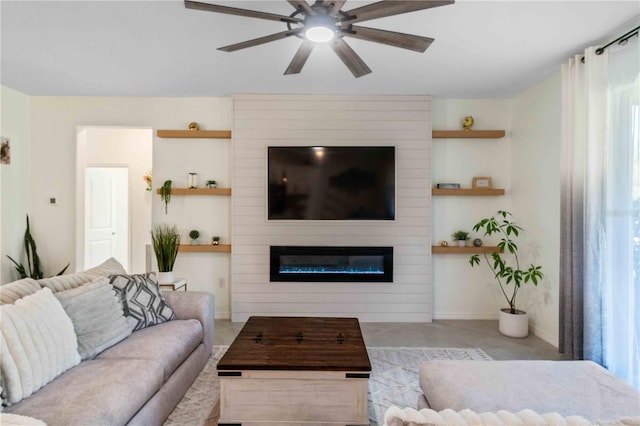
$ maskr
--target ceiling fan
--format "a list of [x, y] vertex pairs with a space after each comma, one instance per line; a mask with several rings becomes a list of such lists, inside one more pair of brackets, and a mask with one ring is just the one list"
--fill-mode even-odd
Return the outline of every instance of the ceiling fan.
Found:
[[347, 0], [317, 0], [311, 5], [305, 0], [286, 0], [296, 9], [289, 16], [193, 1], [185, 0], [185, 8], [277, 21], [286, 23], [288, 29], [277, 33], [239, 43], [217, 48], [223, 51], [230, 52], [293, 36], [300, 37], [303, 41], [284, 74], [299, 74], [316, 43], [328, 42], [331, 48], [349, 69], [356, 78], [371, 73], [371, 70], [349, 45], [345, 42], [344, 37], [350, 37], [416, 51], [424, 52], [435, 39], [414, 35], [359, 26], [355, 23], [451, 4], [455, 0], [383, 0], [346, 11], [342, 9]]

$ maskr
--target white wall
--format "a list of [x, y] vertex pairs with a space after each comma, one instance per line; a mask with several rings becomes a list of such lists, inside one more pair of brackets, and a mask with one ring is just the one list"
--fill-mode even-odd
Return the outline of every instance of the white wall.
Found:
[[[512, 147], [511, 128], [511, 101], [506, 99], [433, 99], [432, 116], [433, 130], [453, 130], [462, 129], [462, 119], [468, 115], [474, 116], [474, 130], [506, 130], [506, 137], [499, 139], [434, 139], [432, 143], [432, 185], [439, 183], [460, 183], [462, 187], [470, 188], [474, 177], [491, 177], [493, 187], [506, 189], [506, 196], [475, 197], [471, 196], [435, 196], [432, 200], [432, 243], [437, 246], [442, 239], [451, 242], [451, 234], [458, 230], [471, 231], [471, 238], [480, 237], [487, 246], [498, 241], [492, 241], [472, 232], [473, 225], [483, 218], [491, 215], [499, 209], [510, 210], [512, 200], [511, 176], [512, 170], [510, 159]], [[432, 259], [433, 319], [496, 319], [500, 307], [508, 306], [488, 269], [483, 266], [472, 269], [468, 262], [470, 256], [461, 254], [433, 254]]]
[[523, 307], [530, 313], [531, 319], [530, 323], [536, 335], [558, 347], [559, 300], [560, 199], [561, 92], [561, 79], [559, 73], [520, 94], [513, 99], [513, 130], [511, 164], [513, 169], [512, 186], [513, 213], [526, 231], [520, 246], [521, 251], [528, 264], [533, 263], [542, 266], [545, 277], [538, 287], [529, 287], [525, 293], [519, 295]]
[[[0, 266], [0, 284], [8, 283], [18, 278], [13, 265], [6, 256], [8, 255], [20, 262], [24, 262], [24, 247], [23, 240], [26, 224], [26, 216], [29, 212], [29, 198], [30, 164], [29, 157], [30, 153], [29, 142], [29, 110], [30, 100], [28, 96], [0, 85], [0, 135], [10, 139], [11, 155], [11, 165], [0, 165]], [[38, 244], [42, 238], [39, 234], [33, 234]]]
[[[295, 96], [243, 95], [234, 97], [233, 202], [232, 305], [233, 321], [243, 321], [252, 315], [304, 315], [357, 317], [362, 321], [431, 321], [429, 224], [430, 208], [430, 96], [355, 97], [351, 96]], [[397, 180], [396, 220], [392, 222], [314, 221], [268, 222], [266, 216], [267, 183], [266, 158], [267, 146], [306, 145], [396, 146]], [[394, 246], [394, 283], [327, 283], [269, 282], [269, 245], [315, 245]]]
[[[39, 251], [45, 265], [63, 265], [72, 260], [71, 271], [75, 270], [76, 175], [76, 137], [78, 126], [150, 127], [154, 130], [153, 160], [155, 189], [166, 179], [173, 179], [177, 186], [185, 186], [188, 172], [195, 171], [205, 175], [213, 175], [223, 182], [230, 182], [228, 141], [188, 139], [160, 139], [155, 136], [155, 129], [186, 129], [191, 121], [199, 122], [202, 129], [230, 129], [232, 125], [232, 104], [230, 98], [171, 98], [31, 97], [31, 183], [26, 190], [30, 195], [34, 231], [38, 237]], [[209, 198], [174, 197], [169, 207], [169, 215], [165, 215], [160, 197], [154, 191], [152, 210], [153, 222], [175, 223], [184, 233], [196, 226], [208, 233], [229, 234], [229, 201]], [[229, 254], [180, 253], [176, 263], [175, 275], [189, 278], [189, 290], [200, 290], [216, 293], [216, 316], [228, 316]], [[58, 206], [47, 205], [48, 197], [55, 197], [60, 201]], [[221, 281], [224, 288], [218, 288]]]
[[[433, 183], [456, 180], [468, 187], [473, 176], [492, 176], [494, 185], [508, 190], [504, 197], [433, 197], [431, 211], [424, 196], [430, 193], [430, 174], [418, 169], [406, 173], [418, 173], [403, 196], [407, 202], [415, 203], [418, 215], [432, 230], [418, 226], [414, 241], [400, 252], [410, 259], [425, 258], [430, 266], [412, 266], [421, 285], [394, 283], [394, 287], [377, 289], [394, 294], [393, 304], [399, 309], [418, 306], [420, 321], [428, 318], [494, 318], [504, 302], [488, 270], [470, 269], [467, 255], [430, 255], [429, 245], [438, 243], [459, 228], [470, 230], [478, 218], [491, 214], [499, 208], [511, 210], [534, 241], [524, 243], [528, 247], [537, 246], [548, 279], [530, 297], [534, 331], [545, 340], [557, 345], [558, 311], [558, 280], [557, 276], [559, 219], [558, 171], [559, 167], [559, 77], [555, 76], [511, 99], [486, 100], [433, 99], [430, 113], [434, 129], [458, 129], [463, 117], [470, 114], [475, 117], [474, 129], [506, 129], [507, 137], [497, 140], [434, 140], [430, 151], [421, 147], [412, 151], [422, 164], [432, 164]], [[154, 190], [166, 179], [173, 179], [175, 186], [186, 186], [188, 171], [199, 172], [201, 181], [210, 178], [219, 180], [222, 186], [231, 186], [231, 148], [229, 140], [157, 139], [155, 129], [185, 128], [190, 121], [197, 121], [206, 129], [228, 129], [235, 125], [233, 145], [239, 143], [245, 129], [257, 134], [288, 119], [309, 113], [296, 107], [286, 112], [271, 110], [237, 111], [234, 121], [232, 98], [114, 98], [32, 97], [31, 102], [31, 150], [32, 174], [25, 172], [17, 182], [32, 180], [26, 191], [20, 182], [14, 193], [30, 197], [8, 226], [5, 217], [5, 166], [0, 172], [2, 179], [2, 247], [4, 272], [9, 268], [5, 262], [7, 228], [14, 230], [14, 249], [21, 248], [25, 207], [31, 203], [34, 230], [45, 265], [53, 269], [75, 258], [75, 147], [77, 126], [148, 126], [154, 129]], [[246, 150], [235, 149], [234, 206], [236, 217], [247, 211], [249, 217], [234, 219], [233, 239], [230, 227], [230, 201], [225, 197], [173, 197], [166, 217], [159, 196], [153, 194], [153, 222], [176, 223], [185, 233], [192, 228], [200, 229], [204, 239], [214, 234], [233, 244], [234, 299], [241, 319], [248, 313], [254, 300], [270, 300], [272, 288], [284, 293], [292, 291], [289, 283], [268, 283], [267, 260], [261, 260], [243, 272], [243, 258], [268, 254], [268, 243], [252, 244], [249, 235], [242, 235], [242, 228], [250, 232], [251, 210], [259, 211], [264, 224], [265, 185], [256, 180], [264, 175], [266, 141], [253, 138], [256, 147]], [[230, 256], [225, 254], [192, 253], [178, 255], [177, 274], [188, 277], [190, 289], [211, 291], [216, 294], [217, 316], [229, 316]], [[305, 283], [298, 287], [317, 303], [332, 304], [339, 293], [349, 300], [358, 300], [362, 295], [347, 284], [325, 284], [321, 292]], [[24, 111], [29, 110], [29, 98], [11, 91], [8, 99], [3, 89], [3, 127], [6, 121], [7, 101], [12, 99]], [[400, 120], [390, 126], [396, 134], [415, 131], [413, 121]], [[351, 123], [341, 122], [341, 126], [385, 126], [388, 122], [368, 119]], [[339, 244], [341, 237], [330, 234], [317, 238], [322, 244]], [[254, 123], [247, 122], [268, 114], [287, 114]], [[398, 321], [397, 314], [379, 315], [376, 320]], [[21, 137], [28, 139], [29, 119], [25, 118]], [[46, 202], [53, 195], [60, 200], [60, 206], [50, 207]], [[301, 303], [310, 299], [294, 294], [290, 299]], [[318, 132], [314, 137], [327, 143], [327, 135]], [[283, 235], [279, 240], [286, 243], [295, 237]], [[386, 131], [377, 131], [373, 136], [386, 135]], [[13, 280], [3, 273], [2, 282]], [[352, 231], [361, 234], [366, 227]]]

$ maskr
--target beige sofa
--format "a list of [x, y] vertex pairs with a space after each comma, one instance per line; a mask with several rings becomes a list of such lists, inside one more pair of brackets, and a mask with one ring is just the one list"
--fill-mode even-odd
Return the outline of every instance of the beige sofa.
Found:
[[[27, 416], [44, 421], [48, 426], [63, 425], [159, 425], [164, 422], [203, 368], [212, 351], [214, 332], [214, 305], [213, 294], [197, 292], [162, 292], [163, 296], [175, 313], [175, 319], [135, 331], [123, 340], [98, 354], [95, 358], [83, 361], [63, 373], [28, 397], [12, 405], [4, 407], [4, 412]], [[73, 281], [74, 276], [63, 276]]]

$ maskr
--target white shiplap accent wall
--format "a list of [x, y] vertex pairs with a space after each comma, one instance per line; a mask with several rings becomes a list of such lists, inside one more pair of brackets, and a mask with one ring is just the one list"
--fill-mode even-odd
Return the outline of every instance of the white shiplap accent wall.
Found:
[[[356, 317], [365, 322], [414, 322], [431, 321], [430, 194], [431, 100], [429, 96], [361, 96], [277, 95], [234, 95], [232, 230], [232, 266], [231, 299], [232, 321], [245, 321], [250, 315], [331, 316]], [[267, 203], [267, 146], [302, 146], [396, 146], [396, 221], [268, 221], [266, 217]], [[394, 283], [269, 283], [269, 245], [394, 246]]]

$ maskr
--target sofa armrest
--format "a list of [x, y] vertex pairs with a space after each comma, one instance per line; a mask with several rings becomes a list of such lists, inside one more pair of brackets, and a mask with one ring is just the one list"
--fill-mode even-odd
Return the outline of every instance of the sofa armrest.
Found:
[[162, 291], [162, 294], [174, 311], [177, 319], [196, 319], [200, 321], [203, 327], [203, 341], [207, 354], [211, 354], [213, 345], [214, 335], [215, 318], [214, 314], [215, 310], [214, 295], [206, 292], [178, 291]]

